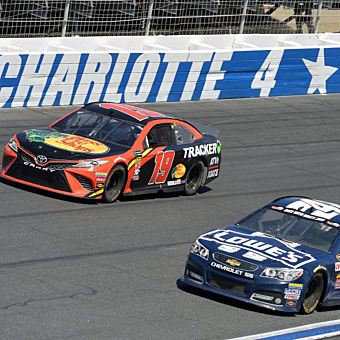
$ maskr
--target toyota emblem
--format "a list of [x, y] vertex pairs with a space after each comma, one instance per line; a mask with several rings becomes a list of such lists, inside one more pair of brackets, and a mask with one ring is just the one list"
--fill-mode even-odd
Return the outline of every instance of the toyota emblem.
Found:
[[46, 156], [42, 155], [38, 155], [36, 158], [37, 163], [42, 164], [48, 163], [47, 162], [48, 160]]

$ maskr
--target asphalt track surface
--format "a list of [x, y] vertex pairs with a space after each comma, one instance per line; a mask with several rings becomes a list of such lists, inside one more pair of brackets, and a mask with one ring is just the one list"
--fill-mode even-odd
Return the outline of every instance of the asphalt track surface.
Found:
[[[111, 205], [67, 198], [1, 182], [0, 187], [0, 339], [90, 339], [226, 339], [299, 326], [339, 318], [339, 308], [317, 311], [309, 316], [275, 313], [214, 295], [179, 289], [175, 281], [182, 276], [188, 250], [195, 237], [211, 228], [232, 223], [251, 211], [277, 197], [292, 194], [304, 195], [340, 203], [340, 95], [320, 95], [258, 99], [244, 99], [168, 104], [145, 104], [140, 106], [207, 124], [219, 129], [223, 156], [221, 176], [193, 198], [180, 195], [158, 195], [124, 199]], [[14, 133], [26, 129], [45, 126], [69, 111], [69, 107], [56, 108], [0, 109], [0, 145], [1, 149]]]

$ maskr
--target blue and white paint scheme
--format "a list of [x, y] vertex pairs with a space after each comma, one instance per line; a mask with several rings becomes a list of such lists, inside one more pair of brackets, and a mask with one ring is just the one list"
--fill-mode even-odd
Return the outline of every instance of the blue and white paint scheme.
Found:
[[184, 278], [180, 279], [184, 284], [274, 310], [286, 312], [295, 312], [302, 311], [308, 314], [314, 311], [317, 306], [327, 306], [340, 304], [340, 205], [304, 197], [284, 197], [273, 201], [243, 218], [236, 224], [212, 230], [198, 237], [191, 248], [186, 265]]

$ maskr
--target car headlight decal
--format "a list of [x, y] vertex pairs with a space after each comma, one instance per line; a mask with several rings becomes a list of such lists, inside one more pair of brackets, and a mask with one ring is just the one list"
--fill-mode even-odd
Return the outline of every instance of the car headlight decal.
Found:
[[205, 247], [197, 240], [196, 240], [191, 247], [190, 252], [197, 255], [206, 260], [210, 259], [209, 258], [209, 250]]
[[265, 268], [263, 272], [261, 273], [261, 277], [264, 277], [276, 279], [283, 281], [287, 281], [287, 282], [296, 280], [297, 279], [303, 275], [303, 269], [299, 269], [279, 268]]
[[109, 160], [90, 160], [88, 161], [84, 161], [77, 164], [73, 165], [74, 168], [83, 168], [99, 166], [103, 165], [109, 162], [107, 161]]
[[8, 143], [8, 146], [15, 152], [17, 153], [18, 151], [18, 147], [16, 142], [12, 137]]

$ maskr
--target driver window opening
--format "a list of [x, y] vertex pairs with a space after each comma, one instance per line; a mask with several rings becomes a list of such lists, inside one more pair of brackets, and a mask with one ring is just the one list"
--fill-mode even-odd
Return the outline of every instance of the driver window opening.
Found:
[[170, 124], [161, 124], [154, 126], [149, 132], [143, 142], [143, 146], [145, 149], [151, 147], [149, 148], [153, 148], [163, 146], [168, 146], [172, 145], [171, 131]]

